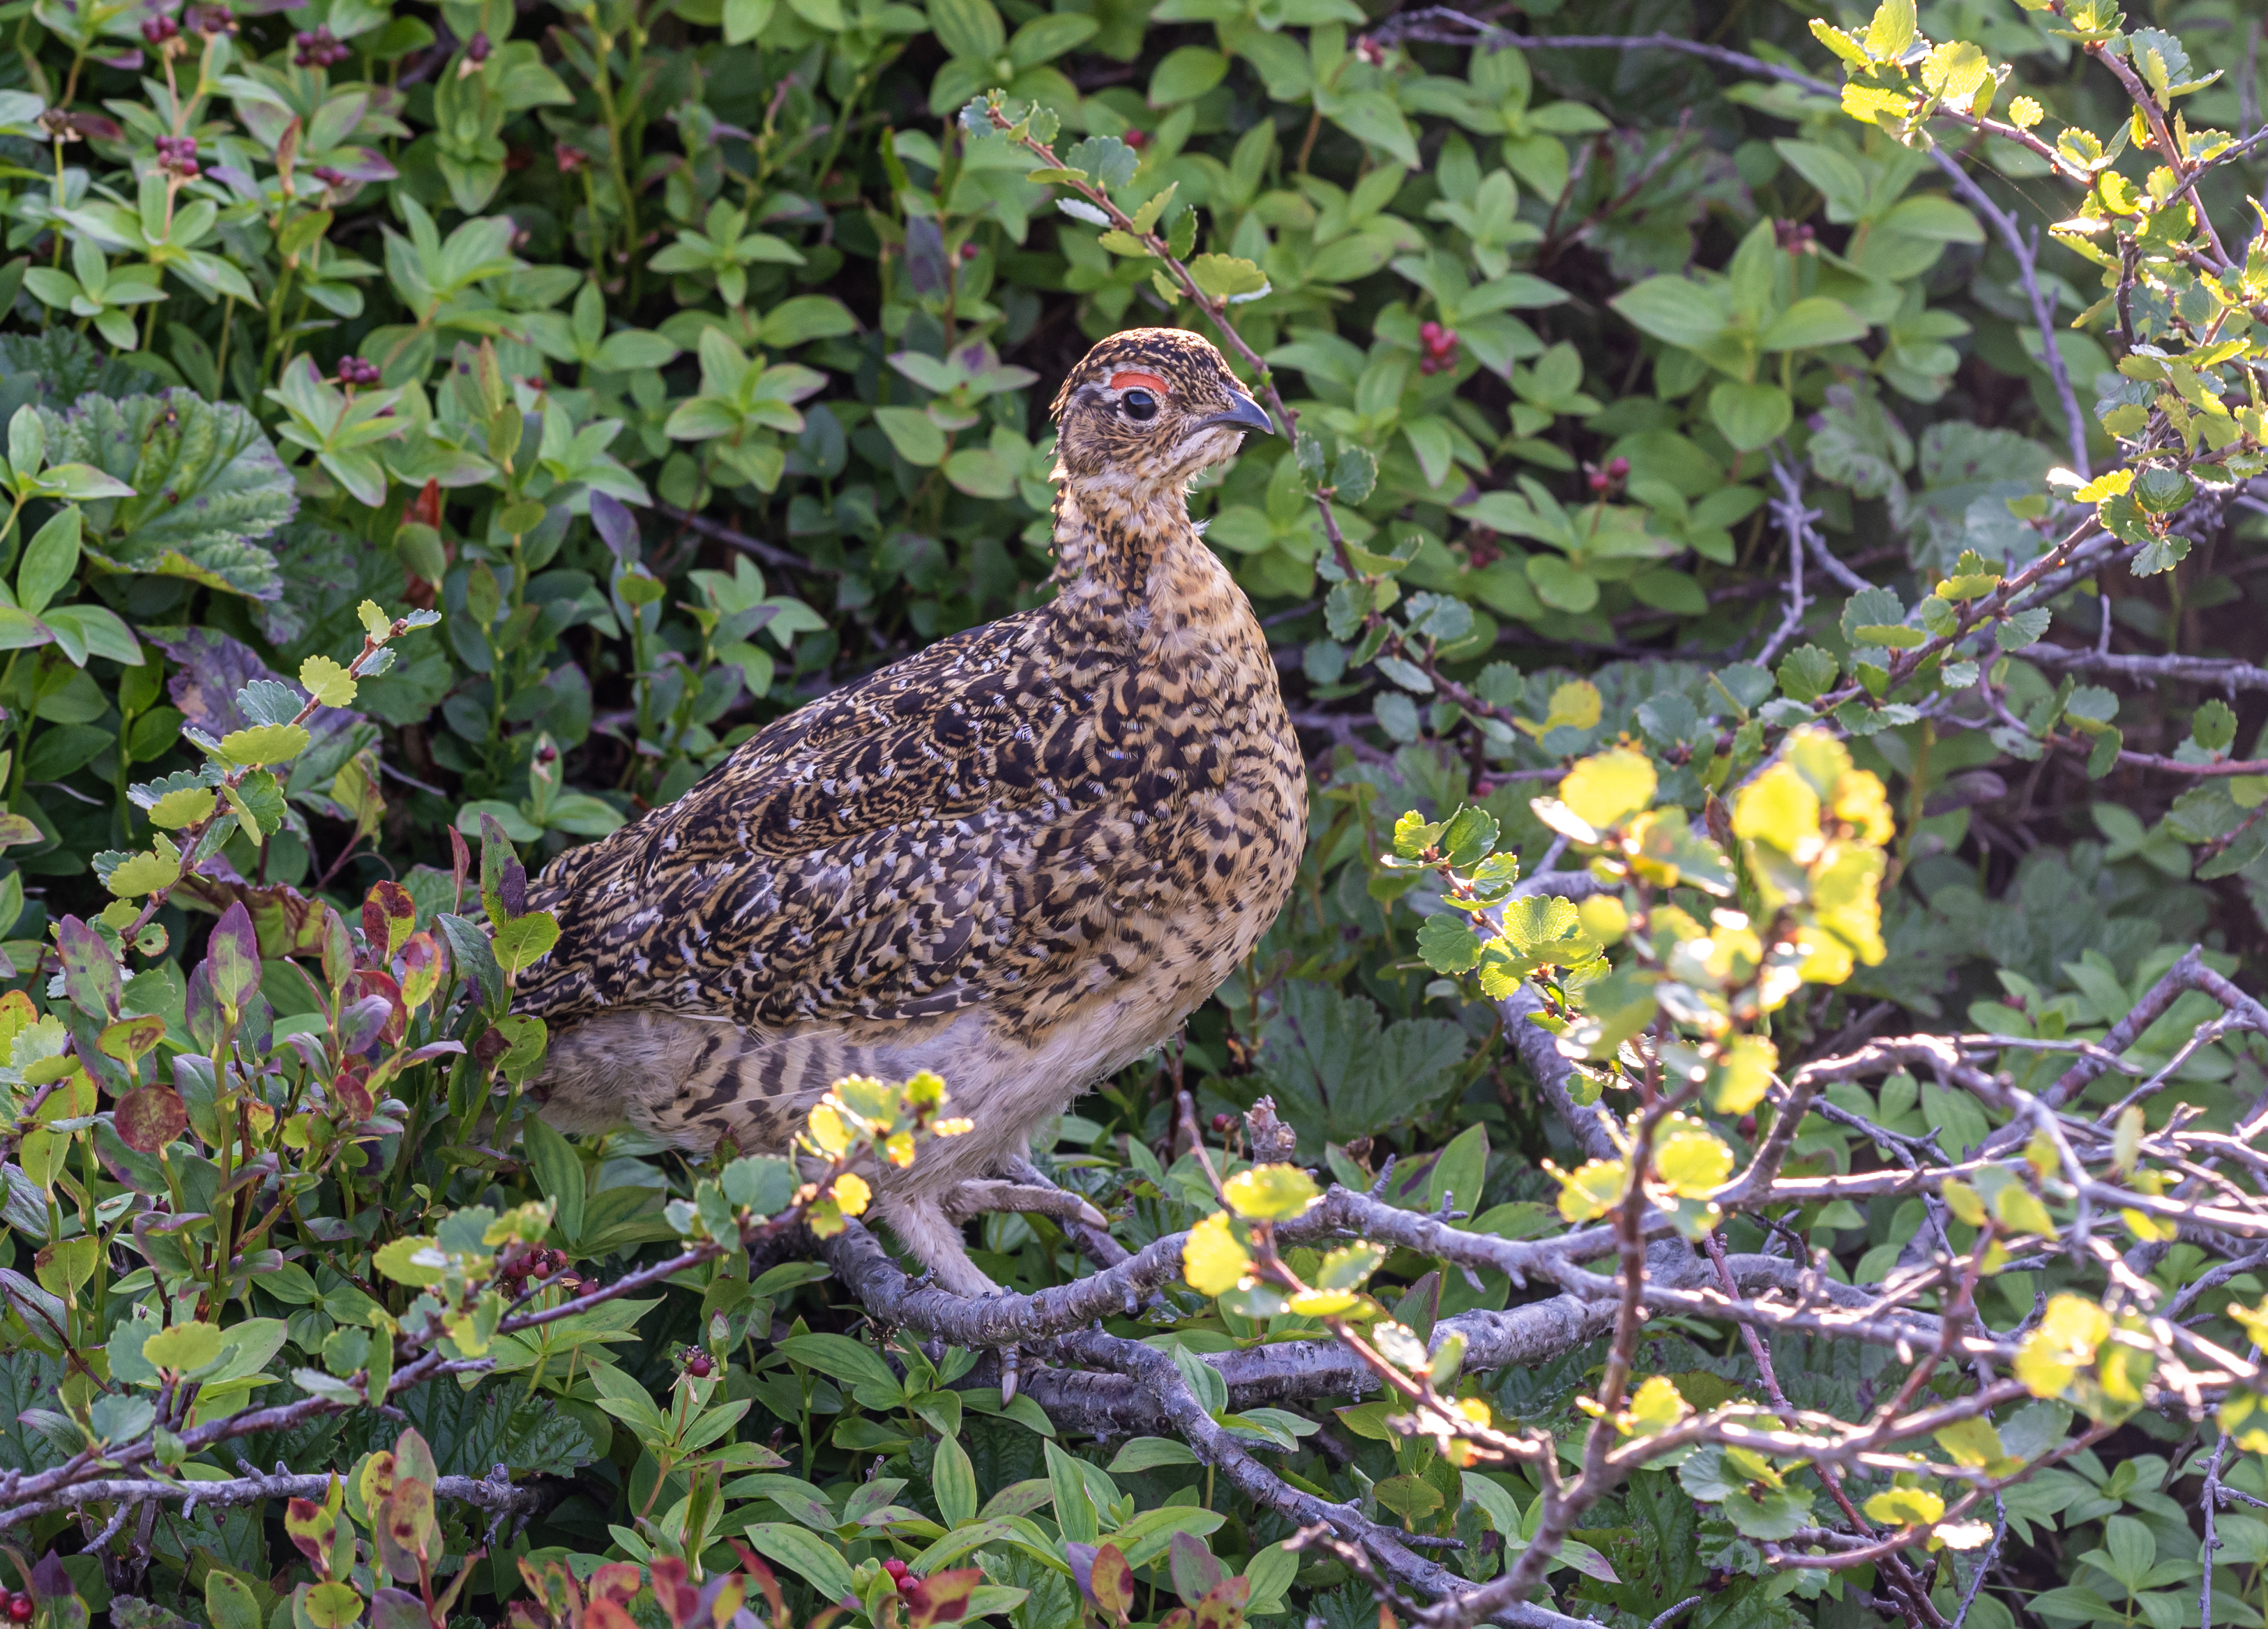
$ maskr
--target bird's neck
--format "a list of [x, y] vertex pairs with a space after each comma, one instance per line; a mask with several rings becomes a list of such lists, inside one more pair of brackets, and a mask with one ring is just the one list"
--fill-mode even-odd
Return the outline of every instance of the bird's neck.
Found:
[[1190, 521], [1182, 492], [1120, 486], [1105, 480], [1063, 481], [1054, 508], [1056, 614], [1079, 625], [1097, 643], [1124, 641], [1165, 652], [1194, 640], [1217, 648], [1223, 634], [1247, 634], [1266, 650], [1248, 601]]

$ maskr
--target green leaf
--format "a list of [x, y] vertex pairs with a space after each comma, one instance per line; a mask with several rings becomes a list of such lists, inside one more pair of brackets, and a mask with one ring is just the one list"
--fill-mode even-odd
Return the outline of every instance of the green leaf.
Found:
[[1793, 402], [1786, 391], [1773, 384], [1725, 381], [1714, 387], [1708, 400], [1712, 421], [1737, 452], [1754, 452], [1771, 443], [1786, 430], [1793, 419]]
[[85, 505], [86, 551], [114, 570], [180, 577], [212, 588], [265, 600], [279, 598], [282, 585], [275, 557], [257, 542], [292, 518], [298, 508], [295, 484], [253, 414], [232, 402], [210, 403], [188, 390], [169, 390], [155, 395], [83, 396], [66, 413], [42, 412], [49, 453], [59, 463], [81, 462], [129, 486], [136, 496], [98, 498]]
[[46, 522], [28, 544], [17, 579], [18, 600], [25, 610], [37, 615], [76, 575], [81, 551], [82, 516], [77, 506], [64, 506]]
[[856, 1594], [851, 1569], [837, 1550], [804, 1527], [787, 1523], [768, 1522], [751, 1525], [743, 1531], [751, 1546], [770, 1560], [781, 1564], [806, 1580], [825, 1601], [838, 1601]]
[[535, 910], [512, 918], [494, 930], [492, 945], [498, 964], [509, 974], [517, 975], [549, 952], [557, 941], [561, 932], [556, 918], [549, 910]]
[[1223, 254], [1202, 254], [1188, 262], [1191, 277], [1201, 291], [1214, 298], [1233, 300], [1263, 295], [1270, 287], [1269, 279], [1260, 268], [1248, 260]]
[[946, 458], [946, 436], [923, 409], [906, 407], [884, 407], [874, 409], [874, 417], [898, 453], [910, 463], [922, 468], [934, 467]]
[[1798, 300], [1765, 328], [1757, 342], [1765, 351], [1779, 351], [1857, 342], [1865, 337], [1868, 324], [1847, 306], [1836, 299], [1815, 296]]
[[1151, 107], [1162, 108], [1193, 100], [1211, 91], [1226, 77], [1229, 61], [1220, 51], [1206, 46], [1187, 45], [1168, 51], [1152, 71], [1147, 96]]
[[1711, 289], [1683, 276], [1655, 276], [1636, 284], [1608, 302], [1625, 319], [1646, 334], [1671, 344], [1694, 349], [1706, 345], [1724, 330], [1729, 315], [1722, 297]]

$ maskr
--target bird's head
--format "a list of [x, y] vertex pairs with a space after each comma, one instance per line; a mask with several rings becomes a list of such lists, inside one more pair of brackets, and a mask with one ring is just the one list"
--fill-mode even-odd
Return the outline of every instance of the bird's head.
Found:
[[1136, 498], [1182, 489], [1206, 468], [1233, 457], [1246, 431], [1273, 432], [1270, 416], [1241, 387], [1218, 350], [1204, 339], [1186, 330], [1152, 328], [1123, 331], [1100, 342], [1065, 379], [1052, 409], [1058, 422], [1058, 476], [1081, 486], [1108, 485]]

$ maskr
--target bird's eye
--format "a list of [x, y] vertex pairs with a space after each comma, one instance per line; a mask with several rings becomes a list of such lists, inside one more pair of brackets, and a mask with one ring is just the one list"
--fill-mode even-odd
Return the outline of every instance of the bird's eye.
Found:
[[1153, 417], [1157, 410], [1157, 403], [1154, 397], [1148, 390], [1137, 387], [1127, 390], [1121, 398], [1121, 406], [1129, 416], [1138, 422], [1146, 422]]

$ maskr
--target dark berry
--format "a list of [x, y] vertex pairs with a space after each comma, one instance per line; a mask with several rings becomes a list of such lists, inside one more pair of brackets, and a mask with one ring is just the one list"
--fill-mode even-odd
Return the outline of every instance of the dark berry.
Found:
[[1211, 1129], [1218, 1134], [1226, 1134], [1233, 1127], [1234, 1123], [1233, 1117], [1226, 1113], [1218, 1113], [1211, 1118]]
[[1588, 478], [1588, 483], [1593, 492], [1603, 492], [1608, 490], [1611, 479], [1602, 471], [1594, 471]]
[[964, 243], [960, 251], [961, 260], [965, 262], [971, 262], [978, 258], [981, 253], [979, 247], [973, 243]]
[[15, 1624], [26, 1624], [30, 1622], [34, 1615], [36, 1605], [32, 1596], [26, 1593], [18, 1592], [8, 1600], [7, 1615], [10, 1622]]
[[492, 47], [488, 35], [483, 32], [475, 33], [467, 46], [467, 55], [469, 60], [475, 63], [484, 63], [491, 54]]
[[160, 46], [177, 36], [180, 31], [179, 26], [172, 17], [159, 16], [142, 22], [140, 32], [145, 41], [153, 46]]
[[1131, 129], [1126, 132], [1123, 139], [1129, 147], [1138, 150], [1147, 144], [1150, 138], [1148, 133], [1138, 129]]
[[906, 1562], [896, 1557], [884, 1559], [882, 1564], [883, 1569], [895, 1585], [902, 1585], [909, 1575], [909, 1569]]
[[682, 1362], [685, 1372], [696, 1379], [708, 1378], [714, 1371], [714, 1362], [708, 1353], [696, 1349], [689, 1349], [683, 1357]]
[[1628, 458], [1618, 456], [1612, 460], [1607, 467], [1607, 473], [1613, 478], [1618, 480], [1627, 477], [1631, 468]]

